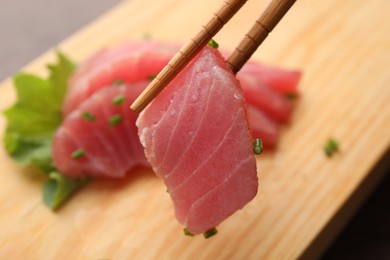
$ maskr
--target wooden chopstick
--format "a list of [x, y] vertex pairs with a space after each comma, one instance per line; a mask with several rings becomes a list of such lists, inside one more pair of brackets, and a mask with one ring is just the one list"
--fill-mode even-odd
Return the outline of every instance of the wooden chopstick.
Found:
[[227, 63], [234, 73], [237, 73], [249, 59], [256, 50], [278, 23], [296, 1], [297, 0], [273, 0], [267, 8], [245, 36], [240, 43], [235, 49], [235, 51], [231, 54], [227, 60]]
[[[209, 41], [234, 15], [241, 7], [245, 4], [246, 0], [225, 0], [224, 4], [218, 10], [212, 17], [207, 24], [203, 26], [200, 32], [185, 45], [179, 51], [149, 85], [138, 97], [131, 105], [131, 109], [139, 113], [147, 106], [192, 59]], [[241, 68], [280, 20], [296, 0], [273, 0], [261, 17], [256, 22], [227, 61], [233, 72], [237, 72]]]
[[246, 2], [248, 0], [225, 0], [221, 7], [218, 10], [205, 25], [203, 25], [199, 33], [183, 46], [180, 50], [154, 79], [149, 85], [138, 97], [132, 104], [131, 107], [135, 112], [141, 112], [162, 90], [192, 59], [209, 41], [234, 15]]

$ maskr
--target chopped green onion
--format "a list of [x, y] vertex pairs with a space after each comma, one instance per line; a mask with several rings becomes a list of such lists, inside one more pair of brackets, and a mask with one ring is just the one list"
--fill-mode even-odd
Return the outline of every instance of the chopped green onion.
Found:
[[337, 151], [339, 150], [339, 146], [338, 141], [337, 141], [334, 139], [329, 139], [328, 143], [329, 147], [330, 147], [334, 150]]
[[188, 236], [192, 236], [191, 237], [195, 235], [193, 234], [186, 228], [183, 229], [184, 235]]
[[208, 45], [216, 49], [218, 49], [219, 45], [217, 42], [212, 39], [208, 42]]
[[121, 105], [124, 101], [125, 100], [125, 96], [122, 94], [119, 95], [115, 97], [114, 98], [112, 101], [113, 105], [117, 106]]
[[334, 151], [328, 146], [325, 146], [324, 149], [325, 154], [329, 157], [331, 157], [332, 156]]
[[288, 100], [295, 100], [297, 97], [298, 96], [294, 93], [286, 93], [285, 95]]
[[150, 77], [149, 75], [147, 79], [150, 81], [153, 81], [156, 77], [158, 75], [150, 75]]
[[114, 80], [112, 84], [114, 85], [118, 85], [116, 86], [121, 85], [125, 83], [123, 80], [117, 79], [118, 80]]
[[213, 236], [218, 233], [217, 229], [215, 228], [211, 228], [213, 229], [210, 229], [204, 233], [203, 234], [204, 238], [207, 239]]
[[110, 126], [114, 126], [119, 124], [121, 122], [122, 118], [122, 116], [118, 114], [117, 114], [115, 115], [114, 115], [109, 118], [109, 122]]
[[84, 112], [82, 115], [83, 118], [89, 121], [94, 121], [96, 117], [94, 117], [96, 116], [88, 112]]
[[85, 154], [84, 150], [81, 148], [79, 149], [78, 149], [72, 152], [71, 157], [72, 159], [76, 159], [75, 160], [80, 158], [84, 156]]
[[253, 143], [253, 152], [258, 155], [262, 153], [263, 151], [263, 143], [261, 139], [255, 139]]
[[332, 138], [330, 138], [324, 148], [324, 151], [327, 156], [330, 157], [336, 152], [339, 150], [339, 145], [338, 141]]

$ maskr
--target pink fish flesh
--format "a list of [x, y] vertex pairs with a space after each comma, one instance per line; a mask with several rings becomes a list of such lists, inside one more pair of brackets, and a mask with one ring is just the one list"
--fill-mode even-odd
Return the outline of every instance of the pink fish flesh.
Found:
[[132, 169], [137, 166], [145, 166], [150, 167], [144, 155], [142, 147], [139, 140], [135, 123], [138, 114], [129, 109], [130, 105], [146, 86], [149, 82], [141, 82], [129, 86], [125, 85], [111, 86], [105, 88], [92, 95], [75, 110], [67, 116], [60, 127], [56, 131], [53, 141], [53, 157], [56, 167], [65, 175], [71, 177], [78, 177], [87, 176], [116, 178], [123, 177]]
[[229, 216], [246, 205], [256, 195], [258, 186], [256, 164], [256, 160], [253, 153], [252, 138], [247, 115], [246, 103], [239, 83], [217, 50], [206, 47], [166, 88], [140, 115], [137, 122], [141, 142], [145, 149], [145, 154], [157, 175], [163, 179], [169, 190], [174, 204], [177, 219], [192, 233], [198, 234], [218, 225]]
[[154, 76], [167, 64], [178, 48], [175, 44], [164, 44], [153, 41], [143, 41], [141, 42], [131, 42], [119, 45], [113, 48], [109, 48], [101, 51], [90, 58], [79, 67], [76, 72], [70, 80], [69, 89], [64, 102], [63, 111], [64, 115], [66, 115], [76, 108], [83, 101], [100, 89], [106, 87], [119, 80], [129, 84], [141, 81], [145, 81], [149, 78]]

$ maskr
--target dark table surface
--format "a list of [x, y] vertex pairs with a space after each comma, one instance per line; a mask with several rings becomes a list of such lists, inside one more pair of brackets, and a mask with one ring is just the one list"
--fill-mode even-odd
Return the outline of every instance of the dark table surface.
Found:
[[[103, 13], [111, 7], [120, 2], [120, 0], [68, 0], [64, 1], [58, 0], [0, 0], [0, 81], [15, 73], [23, 66], [50, 48], [54, 46], [71, 34]], [[387, 175], [366, 202], [325, 253], [322, 259], [390, 259], [390, 176], [389, 171]]]

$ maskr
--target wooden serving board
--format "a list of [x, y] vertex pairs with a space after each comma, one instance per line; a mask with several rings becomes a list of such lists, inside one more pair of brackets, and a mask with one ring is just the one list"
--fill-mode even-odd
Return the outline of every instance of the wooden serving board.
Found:
[[[135, 170], [124, 181], [96, 181], [84, 188], [55, 214], [46, 208], [41, 201], [42, 177], [28, 169], [20, 169], [0, 147], [0, 259], [284, 259], [318, 256], [336, 232], [381, 175], [383, 168], [376, 167], [381, 160], [386, 165], [385, 157], [390, 144], [390, 25], [389, 21], [390, 1], [376, 0], [317, 1], [301, 0], [291, 10], [253, 57], [258, 60], [287, 68], [303, 69], [304, 74], [300, 87], [301, 94], [291, 124], [283, 128], [278, 151], [258, 156], [260, 187], [258, 196], [241, 211], [235, 214], [221, 225], [217, 236], [207, 240], [200, 236], [191, 238], [182, 235], [182, 228], [175, 219], [172, 204], [163, 184], [150, 170]], [[134, 0], [123, 2], [98, 20], [75, 34], [58, 47], [76, 61], [81, 61], [103, 47], [128, 40], [141, 39], [146, 35], [161, 40], [184, 42], [194, 35], [220, 5], [222, 1], [154, 0]], [[224, 49], [233, 49], [264, 8], [268, 1], [250, 1], [215, 38]], [[45, 64], [52, 61], [54, 56], [51, 49], [22, 70], [45, 75]], [[6, 80], [0, 88], [0, 110], [10, 106], [16, 98], [10, 80]], [[329, 136], [340, 140], [341, 151], [329, 160], [321, 149]], [[0, 117], [0, 137], [3, 136], [5, 125], [4, 117]]]

